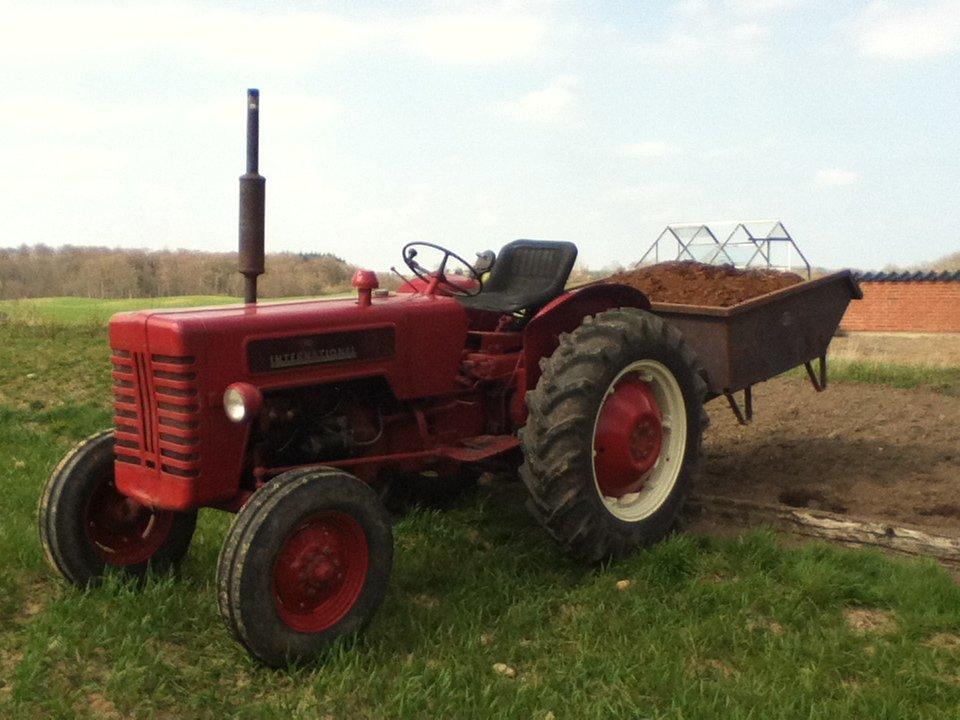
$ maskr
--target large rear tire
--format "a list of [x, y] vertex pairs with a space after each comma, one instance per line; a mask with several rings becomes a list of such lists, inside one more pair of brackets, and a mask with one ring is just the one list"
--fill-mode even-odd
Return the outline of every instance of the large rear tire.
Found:
[[586, 318], [581, 326], [568, 335], [561, 336], [559, 347], [543, 364], [543, 373], [535, 389], [527, 394], [528, 420], [521, 434], [525, 460], [520, 473], [531, 495], [528, 505], [533, 515], [571, 556], [590, 563], [631, 552], [634, 548], [658, 541], [670, 531], [694, 481], [700, 457], [702, 431], [706, 424], [703, 403], [706, 391], [702, 368], [678, 330], [653, 314], [625, 307]]
[[341, 470], [313, 468], [286, 472], [255, 492], [233, 522], [221, 551], [217, 573], [219, 609], [232, 634], [255, 658], [272, 667], [315, 661], [337, 638], [359, 632], [369, 623], [385, 596], [392, 567], [393, 545], [389, 516], [373, 489]]
[[49, 564], [69, 581], [81, 588], [98, 583], [110, 567], [135, 578], [143, 578], [148, 570], [166, 571], [178, 564], [188, 550], [196, 524], [197, 511], [183, 513], [146, 507], [118, 492], [114, 484], [114, 432], [108, 429], [90, 437], [75, 446], [57, 466], [45, 484], [39, 500], [38, 524], [41, 543]]

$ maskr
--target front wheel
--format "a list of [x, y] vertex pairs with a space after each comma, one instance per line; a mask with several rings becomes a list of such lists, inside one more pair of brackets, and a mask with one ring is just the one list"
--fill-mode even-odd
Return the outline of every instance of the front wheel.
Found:
[[702, 406], [706, 389], [699, 363], [676, 329], [653, 314], [634, 309], [618, 309], [587, 318], [573, 333], [561, 337], [560, 346], [546, 362], [536, 389], [527, 394], [528, 418], [522, 437], [525, 460], [520, 473], [532, 496], [528, 504], [533, 514], [572, 556], [590, 562], [625, 554], [635, 547], [660, 540], [672, 527], [693, 482], [699, 459], [702, 431], [707, 421]]
[[74, 585], [83, 587], [100, 582], [108, 567], [141, 579], [150, 568], [156, 571], [168, 570], [180, 562], [188, 550], [196, 524], [196, 511], [184, 513], [150, 508], [120, 493], [114, 485], [114, 432], [109, 430], [94, 435], [75, 446], [56, 467], [45, 485], [39, 501], [38, 520], [40, 539], [49, 564]]
[[254, 656], [271, 667], [313, 661], [336, 639], [360, 631], [371, 619], [384, 598], [392, 567], [393, 545], [389, 516], [373, 489], [351, 475], [335, 469], [303, 469], [282, 474], [255, 492], [234, 520], [221, 551], [217, 574], [220, 613], [236, 639]]

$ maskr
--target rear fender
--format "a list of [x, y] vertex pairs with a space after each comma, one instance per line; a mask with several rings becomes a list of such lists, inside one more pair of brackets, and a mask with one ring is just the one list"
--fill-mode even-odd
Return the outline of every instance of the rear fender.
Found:
[[598, 283], [564, 293], [556, 298], [538, 312], [525, 327], [524, 334], [524, 352], [525, 390], [534, 388], [540, 377], [540, 360], [551, 355], [558, 346], [560, 333], [570, 333], [579, 326], [585, 317], [613, 308], [627, 307], [650, 310], [650, 301], [643, 292], [625, 285], [613, 283]]

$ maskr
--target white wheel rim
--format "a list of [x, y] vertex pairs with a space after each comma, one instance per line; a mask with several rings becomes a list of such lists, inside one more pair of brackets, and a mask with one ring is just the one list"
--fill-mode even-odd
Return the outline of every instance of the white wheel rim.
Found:
[[[671, 494], [678, 480], [683, 463], [687, 439], [687, 421], [686, 408], [681, 388], [673, 374], [666, 366], [655, 360], [644, 359], [632, 363], [623, 368], [609, 385], [597, 410], [591, 442], [592, 459], [591, 468], [594, 486], [606, 509], [618, 519], [628, 522], [636, 522], [646, 519], [657, 511]], [[629, 492], [618, 497], [605, 495], [597, 478], [597, 457], [596, 442], [599, 420], [607, 399], [612, 396], [620, 383], [630, 375], [635, 375], [646, 384], [655, 399], [661, 413], [661, 437], [660, 452], [653, 467], [641, 475], [642, 487], [636, 492]]]

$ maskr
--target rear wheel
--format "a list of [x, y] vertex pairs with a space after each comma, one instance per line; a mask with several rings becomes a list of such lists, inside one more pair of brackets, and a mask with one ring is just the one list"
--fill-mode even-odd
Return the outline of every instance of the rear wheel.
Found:
[[38, 521], [41, 542], [50, 565], [72, 583], [81, 587], [98, 582], [108, 568], [114, 568], [126, 574], [142, 578], [149, 568], [158, 571], [168, 570], [179, 562], [187, 552], [196, 525], [196, 512], [182, 513], [151, 508], [121, 494], [114, 485], [114, 431], [109, 430], [90, 437], [79, 444], [63, 459], [48, 479], [39, 500]]
[[699, 459], [702, 431], [707, 421], [702, 406], [706, 390], [699, 363], [676, 329], [654, 315], [634, 308], [607, 311], [587, 319], [575, 332], [561, 337], [560, 346], [543, 365], [543, 373], [535, 390], [527, 394], [528, 420], [522, 435], [525, 460], [520, 473], [531, 494], [531, 512], [571, 555], [590, 562], [627, 553], [637, 546], [660, 540], [672, 527], [693, 482]]
[[285, 473], [257, 491], [237, 516], [225, 540], [218, 566], [219, 610], [234, 635], [252, 655], [273, 667], [314, 660], [337, 638], [358, 632], [370, 621], [385, 595], [392, 566], [393, 543], [388, 514], [373, 489], [342, 470], [306, 469]]

